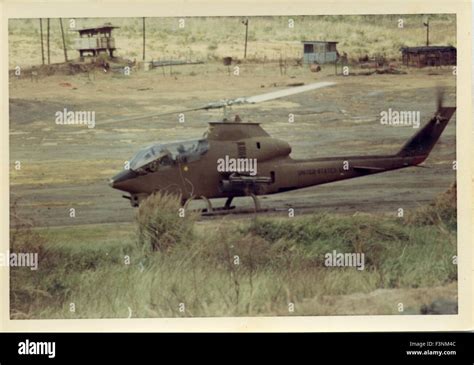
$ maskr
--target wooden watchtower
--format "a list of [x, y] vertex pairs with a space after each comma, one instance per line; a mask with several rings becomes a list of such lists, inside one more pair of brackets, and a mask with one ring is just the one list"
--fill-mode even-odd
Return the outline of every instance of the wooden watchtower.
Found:
[[112, 30], [120, 27], [114, 26], [110, 23], [107, 23], [102, 26], [85, 28], [76, 30], [79, 34], [79, 38], [75, 38], [75, 49], [79, 51], [81, 59], [86, 55], [97, 56], [102, 53], [108, 53], [111, 58], [115, 56], [113, 54], [116, 49], [115, 44], [115, 40], [112, 36]]

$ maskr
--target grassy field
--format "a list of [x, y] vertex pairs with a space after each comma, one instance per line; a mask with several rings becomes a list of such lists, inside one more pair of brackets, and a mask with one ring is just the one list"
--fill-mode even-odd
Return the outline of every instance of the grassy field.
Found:
[[[388, 58], [399, 59], [400, 55], [399, 48], [403, 46], [419, 46], [425, 44], [426, 34], [422, 15], [386, 15], [368, 16], [324, 16], [256, 17], [249, 20], [249, 31], [248, 58], [260, 60], [276, 60], [280, 58], [302, 58], [301, 40], [331, 40], [339, 42], [338, 49], [340, 53], [346, 52], [351, 60], [367, 54], [385, 54]], [[174, 58], [200, 60], [206, 61], [227, 56], [242, 59], [244, 52], [244, 42], [245, 28], [241, 23], [242, 17], [204, 17], [202, 18], [186, 18], [183, 29], [179, 27], [179, 18], [146, 18], [147, 44], [147, 59], [167, 59]], [[39, 19], [14, 19], [9, 21], [9, 64], [11, 69], [17, 65], [28, 66], [41, 63], [40, 32]], [[142, 60], [142, 18], [77, 18], [74, 29], [111, 22], [121, 28], [114, 31], [119, 56], [132, 59]], [[454, 14], [430, 15], [430, 43], [434, 45], [456, 45], [456, 22]], [[53, 63], [64, 61], [60, 28], [58, 19], [51, 19], [51, 59]], [[70, 26], [70, 19], [64, 19], [66, 30], [66, 42], [71, 60], [79, 56], [74, 49], [74, 39], [77, 35]], [[289, 19], [294, 20], [294, 28], [289, 28]], [[399, 28], [399, 19], [403, 19], [403, 28]], [[43, 23], [44, 33], [46, 28], [46, 19]]]
[[[369, 214], [348, 216], [326, 214], [280, 219], [258, 218], [253, 221], [220, 220], [210, 223], [196, 222], [193, 213], [181, 218], [176, 214], [178, 207], [177, 200], [158, 196], [147, 201], [139, 210], [135, 224], [95, 225], [42, 229], [33, 229], [20, 226], [12, 231], [12, 252], [39, 252], [39, 267], [36, 272], [26, 268], [11, 268], [11, 317], [17, 319], [46, 318], [89, 318], [214, 316], [323, 315], [378, 314], [417, 314], [422, 306], [440, 299], [457, 300], [457, 266], [452, 262], [456, 252], [456, 228], [455, 189], [451, 189], [433, 203], [404, 218], [383, 218]], [[327, 267], [324, 263], [325, 254], [334, 251], [365, 253], [365, 269]], [[404, 311], [399, 313], [399, 303], [404, 305]]]

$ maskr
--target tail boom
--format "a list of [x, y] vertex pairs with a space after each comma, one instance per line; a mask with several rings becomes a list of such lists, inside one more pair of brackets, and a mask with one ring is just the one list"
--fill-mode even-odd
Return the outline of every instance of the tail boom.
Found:
[[444, 107], [440, 106], [436, 114], [425, 126], [406, 142], [399, 152], [393, 155], [361, 156], [333, 157], [304, 160], [288, 160], [284, 167], [286, 173], [280, 179], [281, 184], [279, 188], [268, 193], [285, 191], [359, 177], [418, 165], [427, 158], [444, 130], [455, 111], [456, 107]]

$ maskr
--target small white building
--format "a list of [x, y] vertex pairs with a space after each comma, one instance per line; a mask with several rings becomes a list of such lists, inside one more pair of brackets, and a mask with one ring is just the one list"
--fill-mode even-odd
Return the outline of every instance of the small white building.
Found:
[[334, 63], [338, 58], [338, 52], [336, 46], [338, 42], [332, 41], [302, 41], [303, 47], [303, 63], [308, 64], [319, 63], [317, 64]]

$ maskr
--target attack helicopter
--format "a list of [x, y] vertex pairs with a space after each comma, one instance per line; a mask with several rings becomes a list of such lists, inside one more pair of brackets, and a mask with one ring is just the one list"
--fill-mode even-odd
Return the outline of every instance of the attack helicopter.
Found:
[[437, 109], [433, 117], [393, 155], [356, 155], [302, 159], [291, 159], [291, 146], [285, 141], [270, 136], [258, 123], [242, 121], [238, 115], [232, 120], [227, 118], [229, 108], [235, 105], [254, 104], [331, 86], [336, 83], [330, 82], [319, 82], [249, 97], [223, 100], [207, 104], [203, 106], [169, 113], [154, 114], [122, 119], [124, 121], [150, 118], [199, 110], [224, 109], [224, 118], [217, 122], [209, 122], [209, 127], [201, 139], [168, 143], [153, 144], [138, 151], [130, 161], [130, 168], [119, 173], [108, 182], [111, 187], [128, 193], [124, 198], [128, 199], [133, 207], [138, 207], [145, 198], [154, 192], [164, 192], [180, 196], [182, 205], [186, 206], [192, 199], [203, 199], [206, 203], [208, 212], [212, 212], [213, 208], [210, 199], [219, 198], [227, 198], [224, 206], [217, 209], [226, 210], [236, 208], [230, 205], [235, 197], [249, 196], [253, 198], [256, 211], [261, 209], [258, 196], [279, 193], [342, 180], [355, 178], [418, 165], [427, 158], [455, 111], [456, 107], [446, 107], [442, 105], [442, 94], [438, 94]]

